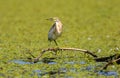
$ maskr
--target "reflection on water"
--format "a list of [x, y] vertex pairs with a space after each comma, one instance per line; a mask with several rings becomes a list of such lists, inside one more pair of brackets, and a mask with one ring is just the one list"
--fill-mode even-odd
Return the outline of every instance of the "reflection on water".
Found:
[[93, 67], [95, 66], [89, 65], [91, 66], [87, 66], [85, 69], [85, 70], [90, 71], [95, 68]]
[[117, 72], [113, 71], [98, 71], [98, 74], [101, 75], [109, 76], [113, 76], [117, 77], [118, 76]]
[[80, 64], [86, 64], [86, 62], [84, 61], [80, 61]]
[[66, 64], [75, 64], [75, 62], [71, 61], [67, 62], [64, 63]]
[[[59, 70], [55, 70], [46, 72], [39, 70], [33, 70], [31, 76], [35, 76], [36, 75], [41, 78], [42, 76], [43, 78], [43, 76], [48, 74], [50, 78], [56, 78], [56, 75], [59, 75], [60, 78], [73, 78], [75, 77], [65, 75], [66, 72], [67, 74], [67, 69], [65, 68], [60, 68]], [[76, 70], [74, 68], [70, 70]], [[61, 74], [61, 75], [60, 76], [60, 74]], [[63, 74], [64, 74], [64, 75], [63, 76]]]
[[55, 62], [48, 62], [48, 64], [58, 64]]
[[43, 75], [41, 70], [33, 70], [31, 76], [38, 75], [36, 76], [41, 77]]
[[64, 63], [67, 64], [73, 64], [71, 65], [78, 64], [86, 64], [86, 62], [84, 61], [76, 62], [72, 61], [68, 61]]
[[47, 74], [51, 77], [54, 78], [54, 77], [57, 78], [54, 76], [60, 74], [58, 75], [63, 74], [66, 72], [61, 70], [63, 69], [60, 70], [54, 70], [45, 72], [44, 70], [44, 72], [40, 70], [33, 70], [31, 76], [38, 75], [36, 76], [41, 77]]
[[9, 61], [17, 64], [34, 64], [34, 62], [27, 62], [23, 60], [11, 60], [13, 61]]
[[[21, 65], [26, 64], [34, 64], [34, 62], [29, 62], [22, 60], [12, 60], [8, 62], [12, 62], [18, 64], [23, 64]], [[50, 64], [56, 64], [56, 62], [52, 61], [46, 61], [48, 62], [40, 61], [38, 62], [37, 63], [37, 64], [41, 64], [45, 63]]]
[[81, 71], [85, 70], [83, 71], [87, 70], [88, 71], [97, 73], [98, 75], [111, 76], [115, 76], [113, 77], [118, 78], [118, 73], [114, 71], [100, 71], [102, 70], [98, 71], [94, 70], [98, 67], [100, 67], [100, 65], [96, 66], [95, 66], [89, 65], [91, 66], [88, 66], [84, 68], [81, 69]]
[[[97, 64], [95, 67], [95, 65], [91, 65], [84, 67], [80, 69], [74, 68], [60, 68], [57, 70], [53, 71], [49, 71], [45, 72], [44, 70], [33, 70], [31, 75], [33, 76], [36, 75], [39, 77], [43, 76], [47, 74], [54, 76], [54, 75], [59, 74], [64, 74], [68, 72], [71, 72], [77, 74], [75, 73], [80, 73], [76, 70], [80, 70], [82, 73], [82, 71], [86, 71], [96, 73], [99, 75], [110, 76], [115, 76], [113, 77], [118, 78], [118, 73], [114, 71], [97, 71], [96, 68], [99, 67], [99, 68], [102, 66]], [[43, 63], [52, 64], [58, 64], [56, 62], [47, 58], [45, 58], [45, 59], [38, 62], [36, 63], [39, 64], [45, 64]], [[12, 60], [9, 62], [12, 62], [18, 64], [24, 65], [25, 64], [34, 64], [34, 62], [29, 62], [22, 60]], [[70, 64], [68, 65], [80, 64], [83, 65], [81, 64], [86, 64], [86, 62], [84, 61], [77, 62], [71, 61], [67, 61], [69, 62], [65, 62], [62, 64]], [[66, 76], [65, 74], [64, 78], [75, 78], [71, 76]]]

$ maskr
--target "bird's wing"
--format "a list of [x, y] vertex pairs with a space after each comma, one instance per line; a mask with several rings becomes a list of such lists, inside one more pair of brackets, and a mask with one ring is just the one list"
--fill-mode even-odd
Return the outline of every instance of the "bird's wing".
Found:
[[50, 28], [49, 32], [53, 31], [51, 32], [55, 33], [56, 29], [55, 30], [56, 24], [55, 22], [51, 28]]
[[50, 29], [48, 33], [48, 39], [49, 41], [54, 40], [53, 38], [55, 34], [56, 30], [56, 23], [54, 23], [52, 27]]

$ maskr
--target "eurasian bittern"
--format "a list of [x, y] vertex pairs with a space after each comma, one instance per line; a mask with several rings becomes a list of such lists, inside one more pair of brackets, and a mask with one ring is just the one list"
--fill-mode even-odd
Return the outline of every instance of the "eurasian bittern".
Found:
[[57, 38], [61, 36], [62, 30], [62, 24], [60, 20], [58, 19], [60, 18], [55, 17], [47, 19], [48, 20], [54, 21], [55, 22], [50, 29], [48, 33], [48, 40], [51, 41], [49, 42], [54, 41], [57, 46], [58, 46], [57, 42], [56, 41]]

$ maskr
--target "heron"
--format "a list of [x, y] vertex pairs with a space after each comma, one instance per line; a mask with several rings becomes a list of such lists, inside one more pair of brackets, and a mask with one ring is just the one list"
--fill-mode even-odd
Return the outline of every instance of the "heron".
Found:
[[50, 18], [46, 20], [54, 21], [54, 23], [50, 29], [48, 33], [48, 42], [49, 40], [51, 44], [51, 41], [54, 41], [57, 47], [58, 45], [58, 44], [56, 40], [57, 38], [61, 36], [62, 32], [62, 28], [63, 24], [61, 22], [58, 17], [52, 17], [54, 18]]

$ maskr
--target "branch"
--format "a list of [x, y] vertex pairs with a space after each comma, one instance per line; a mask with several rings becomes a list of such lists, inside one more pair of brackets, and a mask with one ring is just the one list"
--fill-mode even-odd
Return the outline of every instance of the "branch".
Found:
[[30, 50], [27, 50], [28, 54], [30, 54], [34, 59], [35, 57], [31, 52]]
[[116, 59], [111, 61], [106, 64], [102, 69], [103, 71], [103, 69], [107, 69], [108, 66], [118, 62], [120, 61], [120, 58], [118, 58]]
[[102, 71], [104, 69], [107, 69], [108, 66], [114, 64], [114, 63], [119, 64], [120, 64], [120, 54], [115, 54], [110, 56], [98, 58], [93, 59], [97, 62], [107, 62], [107, 64], [106, 64], [102, 67]]
[[40, 57], [46, 52], [49, 51], [57, 52], [58, 51], [70, 51], [68, 50], [73, 51], [80, 51], [84, 53], [86, 53], [94, 57], [95, 58], [98, 56], [94, 54], [90, 51], [82, 49], [74, 48], [49, 48], [42, 50], [42, 51], [38, 57], [34, 59], [34, 63], [38, 62]]
[[107, 62], [111, 61], [120, 57], [120, 55], [119, 54], [115, 54], [113, 55], [108, 56], [104, 57], [97, 58], [93, 59], [97, 62]]

